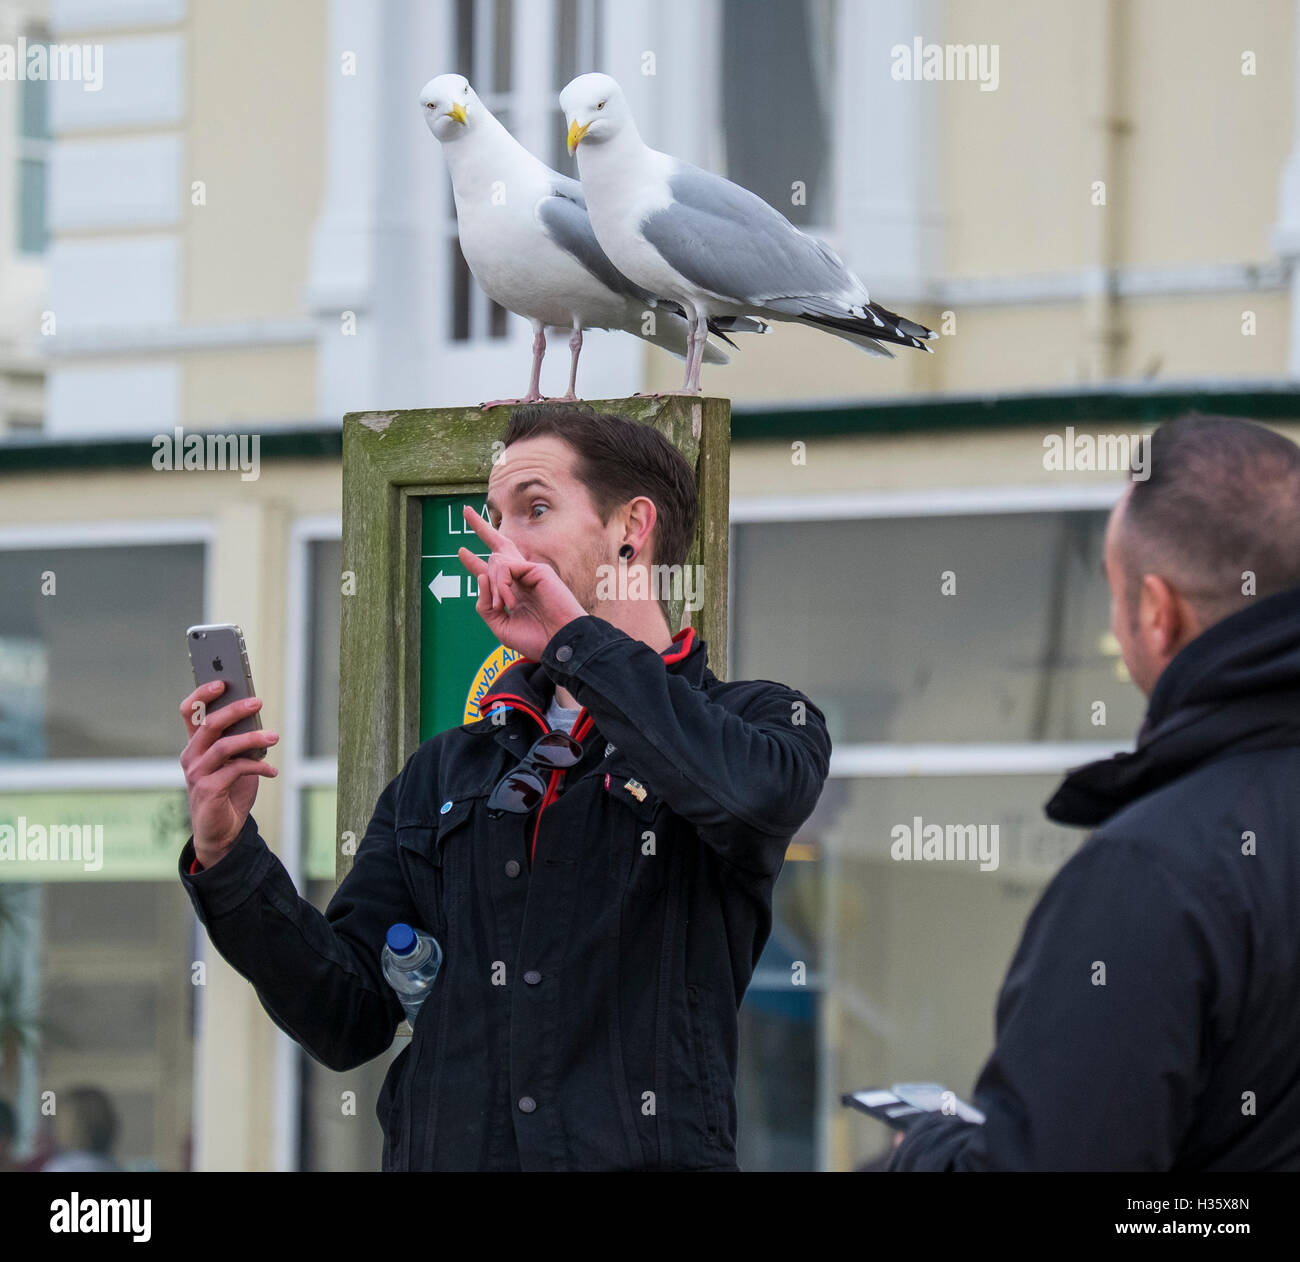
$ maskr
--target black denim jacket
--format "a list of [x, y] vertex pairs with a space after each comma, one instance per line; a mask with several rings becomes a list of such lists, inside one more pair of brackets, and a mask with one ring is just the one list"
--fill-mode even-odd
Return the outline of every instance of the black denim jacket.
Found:
[[[431, 931], [445, 951], [441, 971], [418, 1016], [411, 1041], [392, 1064], [375, 1107], [384, 1130], [384, 1170], [736, 1170], [737, 1011], [770, 931], [772, 890], [790, 840], [811, 814], [827, 777], [831, 747], [823, 713], [802, 693], [768, 680], [720, 682], [706, 666], [706, 644], [687, 628], [663, 654], [590, 614], [566, 624], [548, 643], [539, 662], [523, 659], [502, 674], [480, 704], [485, 717], [425, 740], [383, 791], [352, 867], [323, 914], [301, 899], [251, 817], [228, 855], [210, 870], [193, 872], [192, 837], [180, 856], [180, 876], [215, 948], [253, 985], [270, 1017], [322, 1064], [342, 1072], [388, 1049], [403, 1011], [381, 973], [380, 954], [387, 927], [402, 920]], [[545, 712], [558, 682], [584, 707], [571, 731], [585, 751], [578, 766], [551, 774], [547, 798], [531, 816], [488, 817], [486, 797], [546, 729]]]

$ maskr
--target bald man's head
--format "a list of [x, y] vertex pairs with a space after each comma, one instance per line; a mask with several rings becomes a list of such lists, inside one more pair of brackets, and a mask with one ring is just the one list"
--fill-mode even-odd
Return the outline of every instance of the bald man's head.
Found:
[[1128, 495], [1119, 542], [1131, 593], [1136, 593], [1144, 573], [1158, 573], [1184, 594], [1205, 627], [1261, 598], [1300, 584], [1300, 447], [1261, 425], [1237, 418], [1193, 416], [1161, 426], [1151, 437], [1148, 479], [1134, 481]]
[[1195, 635], [1262, 598], [1300, 585], [1300, 447], [1261, 425], [1236, 418], [1192, 416], [1164, 424], [1151, 436], [1145, 479], [1134, 479], [1112, 516], [1107, 540], [1107, 568], [1112, 594], [1112, 625], [1133, 678], [1148, 696], [1165, 664]]

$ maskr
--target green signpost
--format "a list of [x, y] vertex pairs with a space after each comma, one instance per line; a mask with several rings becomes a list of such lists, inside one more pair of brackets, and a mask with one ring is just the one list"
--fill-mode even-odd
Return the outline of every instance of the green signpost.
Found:
[[470, 504], [484, 519], [489, 515], [483, 494], [431, 496], [422, 501], [422, 546], [420, 584], [420, 711], [419, 734], [421, 742], [444, 730], [480, 718], [477, 699], [521, 655], [500, 645], [476, 610], [478, 591], [476, 580], [459, 560], [458, 549], [464, 546], [485, 559], [490, 552], [464, 520], [462, 508]]

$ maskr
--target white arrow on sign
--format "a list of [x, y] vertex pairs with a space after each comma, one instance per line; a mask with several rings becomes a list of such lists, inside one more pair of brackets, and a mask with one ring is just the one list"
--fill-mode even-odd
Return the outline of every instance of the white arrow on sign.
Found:
[[428, 586], [430, 590], [440, 604], [444, 597], [460, 597], [461, 577], [457, 575], [446, 575], [440, 570]]

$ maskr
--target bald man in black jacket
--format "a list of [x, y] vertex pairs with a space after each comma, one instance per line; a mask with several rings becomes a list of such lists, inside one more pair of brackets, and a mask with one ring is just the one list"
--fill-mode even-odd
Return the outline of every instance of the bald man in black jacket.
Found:
[[1198, 417], [1164, 425], [1152, 438], [1149, 480], [1133, 480], [1107, 525], [1105, 565], [1112, 596], [1112, 626], [1131, 676], [1150, 701], [1135, 751], [1073, 771], [1046, 807], [1051, 819], [1096, 830], [1053, 879], [1027, 922], [997, 1004], [996, 1045], [975, 1086], [974, 1101], [987, 1117], [982, 1126], [935, 1114], [915, 1123], [894, 1155], [891, 1170], [1298, 1170], [1300, 1161], [1300, 447], [1261, 426], [1233, 419]]

